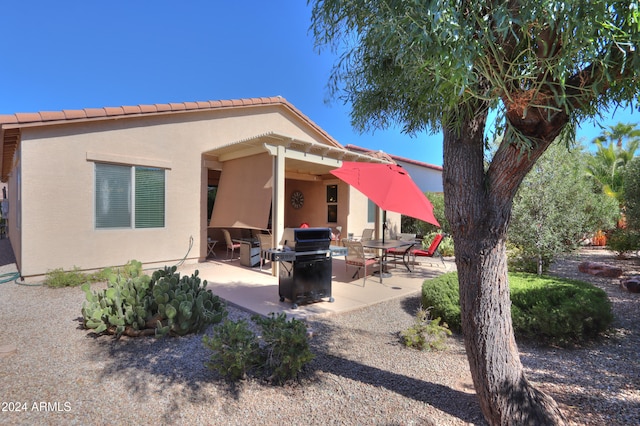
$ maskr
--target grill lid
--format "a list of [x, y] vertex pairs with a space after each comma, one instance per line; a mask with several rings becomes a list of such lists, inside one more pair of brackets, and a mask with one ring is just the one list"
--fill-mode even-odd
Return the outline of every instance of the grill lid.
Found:
[[295, 251], [328, 250], [331, 242], [331, 228], [294, 228]]

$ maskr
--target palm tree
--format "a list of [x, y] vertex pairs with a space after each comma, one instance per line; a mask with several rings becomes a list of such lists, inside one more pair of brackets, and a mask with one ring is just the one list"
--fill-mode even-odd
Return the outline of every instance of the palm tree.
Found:
[[[637, 124], [627, 124], [619, 123], [614, 126], [610, 126], [608, 130], [603, 131], [601, 135], [597, 137], [591, 142], [598, 146], [596, 153], [589, 158], [587, 168], [587, 174], [591, 176], [598, 184], [604, 193], [616, 199], [622, 207], [624, 202], [623, 185], [624, 168], [629, 161], [634, 157], [636, 151], [640, 145], [640, 130], [636, 128]], [[625, 147], [622, 146], [626, 140]]]

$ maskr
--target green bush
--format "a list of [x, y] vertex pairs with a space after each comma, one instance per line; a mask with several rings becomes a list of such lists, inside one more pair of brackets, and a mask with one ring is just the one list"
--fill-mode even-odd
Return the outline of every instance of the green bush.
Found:
[[82, 273], [79, 268], [74, 266], [73, 270], [67, 271], [61, 268], [52, 270], [47, 272], [44, 284], [49, 287], [55, 288], [80, 286], [86, 283], [90, 283], [108, 281], [111, 276], [121, 275], [125, 277], [132, 277], [141, 275], [142, 271], [142, 263], [135, 260], [131, 260], [125, 265], [121, 267], [108, 268], [92, 273]]
[[[510, 273], [509, 278], [512, 306], [512, 320], [516, 337], [533, 340], [546, 344], [566, 346], [583, 343], [596, 338], [609, 327], [613, 319], [610, 301], [604, 291], [588, 283], [545, 276], [541, 277], [533, 274]], [[457, 273], [453, 272], [424, 282], [422, 292], [422, 301], [424, 306], [433, 306], [432, 315], [441, 317], [452, 330], [460, 332], [461, 328]]]
[[630, 254], [640, 249], [640, 232], [628, 229], [616, 229], [610, 233], [607, 239], [607, 247], [616, 253], [619, 258], [625, 258]]
[[400, 333], [401, 339], [405, 346], [421, 350], [439, 350], [444, 349], [446, 338], [452, 334], [446, 323], [441, 324], [441, 318], [432, 319], [430, 313], [430, 309], [425, 309], [421, 307], [416, 314], [414, 324], [410, 327]]
[[232, 381], [246, 378], [247, 372], [259, 364], [260, 360], [259, 345], [256, 335], [250, 330], [247, 321], [241, 320], [237, 322], [226, 320], [219, 326], [215, 327], [211, 337], [205, 335], [203, 338], [203, 344], [213, 352], [210, 359], [206, 364], [209, 368], [214, 370], [226, 378]]
[[86, 274], [80, 271], [79, 267], [74, 267], [74, 269], [70, 271], [66, 271], [61, 268], [48, 271], [45, 278], [44, 285], [53, 288], [72, 287], [76, 287], [88, 282], [92, 282]]
[[270, 382], [281, 384], [297, 377], [304, 366], [314, 358], [309, 346], [306, 324], [294, 318], [288, 321], [284, 312], [277, 315], [271, 313], [268, 318], [256, 315], [252, 316], [253, 321], [261, 327], [263, 343], [261, 353], [262, 367], [265, 375]]
[[297, 377], [304, 366], [314, 358], [309, 346], [307, 331], [305, 324], [301, 321], [294, 319], [288, 321], [283, 313], [276, 315], [272, 313], [269, 317], [252, 316], [252, 320], [261, 328], [261, 336], [257, 337], [248, 327], [246, 321], [233, 322], [228, 320], [220, 327], [216, 327], [212, 336], [203, 338], [204, 344], [214, 352], [210, 361], [205, 365], [215, 370], [228, 379], [235, 380], [245, 377], [247, 372], [251, 371], [260, 372], [265, 379], [275, 384], [283, 384]]
[[224, 303], [209, 290], [205, 290], [206, 280], [202, 285], [197, 270], [191, 277], [185, 276], [180, 278], [175, 266], [154, 272], [152, 277], [141, 274], [141, 269], [136, 267], [127, 272], [136, 276], [128, 277], [118, 274], [110, 275], [107, 288], [100, 291], [91, 291], [89, 283], [84, 284], [82, 288], [86, 295], [86, 300], [83, 304], [82, 311], [85, 327], [99, 333], [134, 336], [151, 335], [161, 336], [169, 333], [173, 335], [182, 335], [194, 332], [202, 332], [207, 325], [218, 323], [223, 320], [227, 313]]
[[461, 328], [458, 282], [457, 273], [446, 273], [436, 278], [425, 281], [422, 286], [422, 306], [430, 306], [430, 311], [432, 316], [441, 318], [448, 325], [451, 330], [459, 332]]
[[541, 265], [542, 273], [547, 272], [554, 259], [554, 255], [546, 252], [530, 253], [525, 253], [525, 250], [512, 244], [508, 244], [507, 257], [509, 272], [514, 272], [537, 273]]

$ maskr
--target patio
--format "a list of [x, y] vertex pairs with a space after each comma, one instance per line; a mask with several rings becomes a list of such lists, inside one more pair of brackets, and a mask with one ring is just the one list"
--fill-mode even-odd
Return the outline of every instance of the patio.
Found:
[[332, 259], [332, 297], [336, 300], [332, 303], [325, 299], [319, 302], [301, 305], [296, 309], [292, 309], [292, 304], [290, 300], [279, 301], [278, 277], [272, 275], [270, 261], [266, 264], [262, 271], [257, 267], [252, 268], [241, 266], [238, 258], [227, 260], [224, 253], [217, 252], [218, 258], [209, 259], [204, 263], [185, 264], [178, 268], [178, 273], [191, 275], [197, 268], [200, 278], [207, 281], [207, 288], [231, 304], [251, 312], [263, 315], [284, 312], [289, 316], [301, 319], [317, 316], [336, 314], [358, 309], [398, 297], [420, 292], [424, 279], [435, 277], [443, 273], [456, 270], [453, 258], [445, 259], [446, 272], [437, 258], [431, 263], [427, 260], [415, 266], [414, 272], [409, 272], [401, 264], [391, 270], [392, 276], [384, 279], [381, 284], [379, 277], [369, 275], [363, 287], [363, 278], [351, 278], [355, 271], [355, 267], [349, 267], [347, 272], [342, 256]]

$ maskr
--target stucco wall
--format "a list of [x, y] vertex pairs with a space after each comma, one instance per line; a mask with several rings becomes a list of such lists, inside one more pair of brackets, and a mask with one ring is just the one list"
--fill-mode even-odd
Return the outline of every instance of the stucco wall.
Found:
[[[322, 137], [280, 107], [262, 107], [221, 111], [192, 113], [164, 118], [159, 117], [137, 118], [26, 128], [22, 129], [22, 233], [20, 237], [21, 255], [21, 272], [23, 276], [39, 275], [55, 268], [74, 268], [91, 269], [123, 264], [132, 258], [147, 263], [157, 262], [170, 264], [185, 257], [192, 261], [202, 258], [206, 249], [206, 228], [203, 224], [204, 180], [202, 153], [222, 145], [270, 132], [282, 133], [307, 140], [322, 142]], [[126, 164], [142, 164], [166, 167], [166, 227], [161, 229], [94, 229], [94, 159], [108, 159]]]
[[443, 192], [442, 171], [420, 166], [410, 163], [399, 161], [398, 162], [409, 174], [418, 187], [424, 192]]

